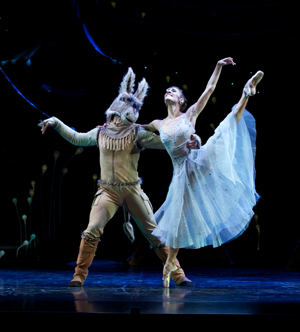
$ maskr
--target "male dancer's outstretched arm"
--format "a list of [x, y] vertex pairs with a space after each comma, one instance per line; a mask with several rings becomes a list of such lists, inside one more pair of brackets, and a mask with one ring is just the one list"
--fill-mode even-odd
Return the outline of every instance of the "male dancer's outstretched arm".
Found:
[[99, 131], [99, 129], [95, 128], [90, 131], [86, 133], [79, 133], [74, 130], [63, 123], [62, 121], [55, 117], [52, 117], [39, 123], [39, 125], [41, 129], [43, 135], [48, 127], [52, 127], [65, 139], [72, 144], [76, 146], [93, 146], [97, 145], [97, 139]]

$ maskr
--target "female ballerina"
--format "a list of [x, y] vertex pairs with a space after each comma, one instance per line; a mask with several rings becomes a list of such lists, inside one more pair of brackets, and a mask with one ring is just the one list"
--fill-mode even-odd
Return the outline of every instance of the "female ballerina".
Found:
[[256, 131], [254, 117], [245, 110], [249, 97], [255, 94], [257, 85], [264, 75], [261, 71], [257, 72], [246, 84], [243, 90], [242, 97], [232, 110], [216, 129], [214, 135], [198, 150], [190, 150], [186, 143], [194, 132], [197, 118], [207, 103], [216, 86], [223, 66], [230, 65], [235, 65], [232, 58], [226, 58], [217, 62], [216, 67], [204, 91], [197, 102], [184, 113], [187, 102], [181, 90], [175, 86], [167, 89], [164, 99], [169, 116], [162, 120], [155, 120], [144, 127], [151, 131], [159, 131], [162, 141], [171, 157], [174, 170], [172, 179], [165, 202], [154, 215], [158, 225], [153, 234], [159, 238], [169, 249], [169, 254], [163, 270], [163, 287], [169, 287], [170, 273], [180, 268], [174, 262], [180, 248], [196, 249], [209, 245], [216, 247], [232, 240], [242, 234], [247, 227], [253, 215], [252, 209], [256, 204], [259, 197], [255, 189], [255, 169], [254, 164]]

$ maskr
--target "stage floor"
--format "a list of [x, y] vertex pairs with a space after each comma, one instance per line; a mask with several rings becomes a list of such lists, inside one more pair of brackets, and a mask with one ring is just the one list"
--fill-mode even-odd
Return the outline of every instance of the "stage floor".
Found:
[[[188, 315], [200, 321], [214, 317], [222, 317], [222, 322], [239, 317], [250, 318], [263, 317], [273, 323], [280, 318], [289, 322], [300, 319], [300, 273], [284, 271], [283, 269], [243, 268], [226, 267], [222, 268], [185, 268], [185, 274], [195, 283], [194, 287], [179, 287], [172, 281], [169, 289], [163, 289], [162, 284], [162, 269], [155, 267], [128, 267], [114, 262], [95, 260], [90, 269], [90, 273], [83, 287], [79, 288], [66, 287], [72, 278], [75, 262], [61, 269], [5, 268], [0, 269], [0, 315], [22, 315], [23, 319], [33, 314], [100, 314], [102, 321], [108, 317], [117, 324], [119, 314], [124, 324], [127, 315], [130, 320], [135, 313], [135, 320], [146, 315], [170, 316], [177, 313], [176, 317]], [[213, 323], [218, 324], [218, 318]], [[116, 315], [114, 319], [111, 314]]]

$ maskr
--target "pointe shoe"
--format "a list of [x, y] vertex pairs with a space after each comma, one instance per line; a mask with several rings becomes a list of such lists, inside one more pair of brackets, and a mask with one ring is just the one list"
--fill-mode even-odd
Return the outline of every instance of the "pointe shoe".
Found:
[[260, 82], [264, 75], [265, 74], [261, 71], [258, 71], [254, 76], [249, 79], [244, 88], [244, 90], [243, 90], [247, 97], [248, 96], [252, 96], [256, 94], [256, 87], [259, 82]]
[[174, 266], [173, 266], [170, 264], [165, 264], [163, 274], [164, 274], [163, 281], [163, 287], [165, 288], [169, 288], [170, 280], [170, 274], [178, 269], [178, 268], [174, 263]]

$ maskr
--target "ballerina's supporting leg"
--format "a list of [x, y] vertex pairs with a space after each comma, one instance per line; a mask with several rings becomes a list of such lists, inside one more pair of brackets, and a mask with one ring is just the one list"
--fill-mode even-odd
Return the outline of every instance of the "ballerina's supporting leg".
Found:
[[179, 248], [175, 248], [169, 247], [169, 252], [168, 257], [165, 263], [163, 271], [163, 286], [167, 288], [169, 287], [170, 280], [170, 276], [171, 272], [175, 271], [179, 268], [175, 265], [175, 260], [179, 251]]

